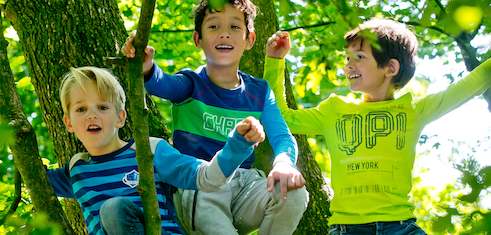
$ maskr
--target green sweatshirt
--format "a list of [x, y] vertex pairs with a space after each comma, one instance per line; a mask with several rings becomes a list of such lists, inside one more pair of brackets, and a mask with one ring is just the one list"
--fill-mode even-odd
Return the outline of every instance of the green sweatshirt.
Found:
[[427, 96], [420, 100], [414, 100], [409, 93], [396, 99], [378, 102], [357, 102], [351, 101], [342, 96], [332, 95], [316, 107], [302, 110], [291, 110], [286, 105], [284, 82], [284, 60], [280, 59], [266, 58], [264, 78], [269, 81], [282, 114], [293, 134], [324, 135], [330, 153], [332, 166], [331, 179], [334, 195], [330, 208], [332, 215], [328, 224], [360, 224], [378, 221], [396, 221], [413, 218], [413, 206], [408, 200], [408, 194], [412, 188], [411, 179], [417, 141], [425, 125], [457, 107], [491, 87], [491, 60], [487, 60], [462, 80], [449, 86], [447, 90]]

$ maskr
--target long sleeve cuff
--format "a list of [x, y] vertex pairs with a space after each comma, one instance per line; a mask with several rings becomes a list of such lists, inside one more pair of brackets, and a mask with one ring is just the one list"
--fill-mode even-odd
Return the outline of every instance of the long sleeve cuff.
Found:
[[206, 162], [201, 165], [198, 171], [197, 186], [198, 190], [207, 192], [216, 191], [224, 184], [232, 178], [234, 171], [253, 153], [253, 143], [248, 142], [243, 136], [237, 133], [234, 129], [223, 149], [217, 152], [210, 162]]
[[241, 135], [234, 129], [223, 148], [220, 152], [217, 153], [217, 160], [219, 165], [222, 170], [223, 174], [227, 177], [229, 176], [252, 154], [253, 150], [252, 143], [249, 142]]
[[295, 164], [292, 162], [292, 158], [288, 155], [290, 154], [283, 152], [285, 153], [281, 153], [276, 156], [273, 162], [273, 167], [274, 167], [278, 164], [288, 164], [296, 168]]
[[147, 82], [148, 81], [154, 76], [156, 65], [157, 64], [153, 63], [152, 67], [149, 72], [148, 74], [144, 75], [144, 82]]

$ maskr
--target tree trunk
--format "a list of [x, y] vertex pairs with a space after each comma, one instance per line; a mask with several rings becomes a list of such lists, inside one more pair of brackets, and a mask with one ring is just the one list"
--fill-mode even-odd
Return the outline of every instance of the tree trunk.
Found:
[[[327, 233], [328, 229], [327, 218], [329, 215], [329, 198], [324, 179], [319, 166], [312, 155], [306, 136], [302, 135], [295, 135], [299, 149], [299, 157], [298, 166], [306, 180], [306, 187], [310, 194], [310, 200], [309, 205], [295, 233], [298, 234], [316, 234]], [[255, 21], [256, 29], [256, 42], [252, 50], [246, 52], [242, 58], [241, 63], [241, 69], [246, 72], [258, 77], [262, 77], [264, 68], [265, 46], [268, 38], [279, 29], [278, 22], [274, 7], [273, 1], [267, 0], [252, 0], [259, 9], [257, 17]], [[262, 144], [256, 152], [257, 161], [260, 161], [256, 166], [269, 171], [271, 164], [270, 158], [272, 154], [269, 144]], [[296, 103], [292, 91], [290, 82], [285, 82], [287, 97], [287, 101], [290, 107], [296, 109]], [[290, 81], [286, 72], [286, 81]]]
[[[9, 145], [14, 157], [14, 162], [15, 166], [19, 171], [30, 192], [30, 196], [36, 209], [47, 215], [49, 219], [59, 222], [65, 234], [72, 234], [73, 231], [68, 221], [64, 215], [63, 210], [52, 188], [46, 186], [49, 182], [41, 160], [34, 131], [23, 111], [22, 105], [15, 86], [14, 79], [7, 56], [7, 43], [2, 33], [0, 36], [0, 74], [0, 97], [9, 97], [9, 99], [0, 99], [0, 120], [8, 122], [10, 127], [14, 129], [15, 137], [16, 141]], [[2, 22], [0, 19], [0, 32], [3, 32]]]
[[[69, 67], [74, 67], [90, 65], [104, 67], [104, 58], [117, 56], [119, 48], [124, 44], [127, 35], [116, 1], [112, 0], [101, 1], [97, 0], [7, 0], [5, 4], [6, 16], [11, 22], [18, 34], [30, 71], [31, 81], [38, 96], [43, 117], [54, 144], [55, 154], [60, 164], [64, 165], [77, 152], [84, 151], [83, 147], [74, 135], [68, 133], [62, 121], [63, 113], [59, 99], [58, 92], [62, 75], [67, 72]], [[85, 230], [82, 216], [78, 205], [74, 200], [66, 205], [67, 214], [77, 234], [84, 234]], [[162, 118], [156, 117], [158, 112], [153, 104], [149, 100], [151, 126], [150, 131], [151, 135], [164, 137], [166, 128]], [[114, 72], [120, 79], [125, 89], [128, 84], [123, 73], [123, 69], [119, 66], [114, 68]], [[123, 139], [129, 139], [131, 135], [128, 126], [119, 132]]]

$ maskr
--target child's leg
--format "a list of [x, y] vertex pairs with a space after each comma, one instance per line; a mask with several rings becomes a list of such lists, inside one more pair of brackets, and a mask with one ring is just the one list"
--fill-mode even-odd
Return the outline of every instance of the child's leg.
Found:
[[271, 193], [267, 191], [266, 179], [261, 171], [254, 169], [250, 170], [239, 170], [241, 187], [234, 196], [232, 203], [232, 211], [234, 218], [234, 224], [241, 234], [246, 234], [258, 228], [259, 228], [259, 235], [276, 234], [274, 235], [291, 234], [295, 231], [304, 211], [306, 210], [309, 198], [305, 187], [295, 190], [289, 191], [286, 200], [281, 199], [278, 183], [275, 188], [275, 192]]
[[375, 222], [364, 224], [335, 225], [330, 226], [329, 235], [341, 235], [339, 234], [348, 235], [364, 235], [379, 234], [402, 235], [427, 235], [417, 224], [415, 219], [409, 219], [401, 221], [379, 222]]
[[378, 228], [379, 230], [383, 230], [384, 234], [404, 235], [408, 234], [413, 235], [423, 235], [427, 234], [416, 224], [416, 219], [408, 219], [408, 220], [392, 222], [386, 222], [378, 223]]
[[236, 230], [233, 226], [232, 221], [232, 217], [230, 207], [232, 196], [231, 185], [235, 183], [233, 181], [221, 187], [220, 191], [210, 193], [206, 193], [201, 191], [197, 192], [193, 190], [179, 190], [174, 196], [174, 204], [176, 208], [177, 215], [182, 226], [186, 233], [192, 235], [204, 234], [223, 235], [232, 235], [237, 234]]
[[101, 224], [104, 230], [108, 235], [115, 234], [144, 234], [144, 224], [143, 226], [144, 216], [142, 210], [136, 205], [128, 199], [121, 197], [115, 197], [107, 200], [103, 203], [100, 209], [100, 216]]

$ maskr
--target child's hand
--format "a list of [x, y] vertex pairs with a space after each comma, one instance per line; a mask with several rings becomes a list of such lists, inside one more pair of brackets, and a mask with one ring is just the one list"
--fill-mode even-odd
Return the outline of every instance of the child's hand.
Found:
[[285, 163], [280, 163], [276, 164], [270, 172], [267, 178], [267, 189], [269, 192], [273, 192], [275, 183], [278, 181], [281, 195], [282, 199], [287, 199], [287, 191], [300, 188], [305, 185], [305, 180], [300, 172], [289, 164]]
[[265, 139], [265, 134], [263, 128], [263, 127], [257, 119], [253, 117], [247, 117], [236, 125], [236, 131], [245, 138], [248, 142], [255, 143], [254, 146], [256, 146]]
[[[153, 58], [155, 53], [155, 49], [151, 46], [147, 46], [145, 49], [144, 59], [143, 66], [143, 72], [145, 75], [149, 75], [151, 68], [152, 70], [153, 62]], [[132, 32], [125, 43], [122, 49], [123, 53], [125, 54], [127, 58], [134, 58], [135, 56], [135, 49], [133, 46], [133, 42], [135, 38], [136, 33]]]
[[277, 58], [284, 58], [288, 52], [291, 46], [288, 32], [286, 32], [278, 31], [269, 38], [266, 45], [266, 52], [268, 57]]

